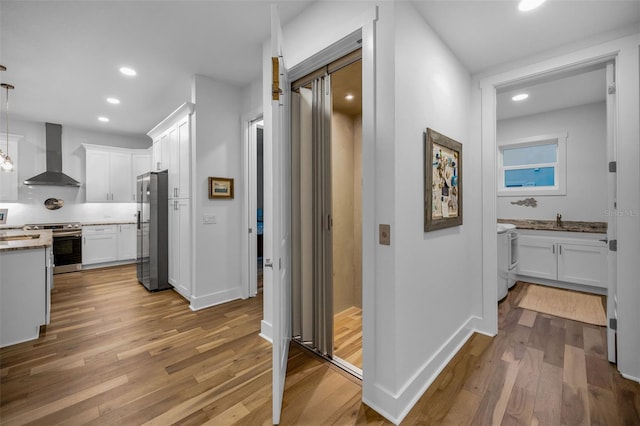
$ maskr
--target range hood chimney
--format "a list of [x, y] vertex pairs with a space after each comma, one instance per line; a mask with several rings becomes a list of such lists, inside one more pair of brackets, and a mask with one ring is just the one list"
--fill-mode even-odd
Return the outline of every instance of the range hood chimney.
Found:
[[79, 187], [80, 183], [62, 172], [62, 148], [61, 144], [62, 126], [58, 124], [45, 123], [46, 137], [45, 146], [46, 144], [46, 171], [23, 182], [27, 185], [71, 186]]

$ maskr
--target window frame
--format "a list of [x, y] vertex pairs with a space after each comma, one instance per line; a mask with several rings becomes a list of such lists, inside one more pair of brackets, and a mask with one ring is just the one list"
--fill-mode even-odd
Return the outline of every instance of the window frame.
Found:
[[[513, 196], [519, 196], [566, 195], [566, 145], [568, 137], [568, 132], [541, 135], [500, 142], [497, 145], [497, 195], [500, 197]], [[556, 163], [538, 163], [529, 165], [515, 166], [503, 166], [503, 153], [505, 148], [509, 149], [552, 144], [556, 144]], [[505, 187], [505, 171], [533, 168], [550, 167], [554, 167], [554, 186], [543, 186], [537, 187], [533, 186], [521, 187]]]

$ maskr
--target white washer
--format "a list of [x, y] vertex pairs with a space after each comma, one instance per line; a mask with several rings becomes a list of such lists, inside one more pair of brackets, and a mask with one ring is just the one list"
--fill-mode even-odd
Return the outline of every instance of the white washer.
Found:
[[507, 296], [509, 286], [511, 265], [511, 245], [512, 237], [511, 233], [516, 229], [515, 225], [511, 224], [497, 223], [497, 268], [498, 276], [497, 278], [498, 302]]

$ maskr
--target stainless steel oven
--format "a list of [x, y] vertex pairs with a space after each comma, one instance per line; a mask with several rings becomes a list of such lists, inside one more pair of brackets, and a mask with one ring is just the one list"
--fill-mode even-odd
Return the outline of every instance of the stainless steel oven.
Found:
[[53, 254], [54, 262], [53, 273], [57, 274], [82, 270], [82, 226], [78, 223], [58, 223], [56, 224], [36, 224], [26, 225], [24, 229], [29, 230], [48, 229], [52, 231], [53, 243]]

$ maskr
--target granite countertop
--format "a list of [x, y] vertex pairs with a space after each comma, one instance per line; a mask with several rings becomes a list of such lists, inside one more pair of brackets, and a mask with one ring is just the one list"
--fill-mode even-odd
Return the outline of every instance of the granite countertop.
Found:
[[52, 245], [52, 232], [49, 230], [32, 230], [28, 231], [22, 230], [2, 230], [0, 233], [0, 251], [8, 251], [26, 249], [46, 248]]
[[519, 229], [550, 231], [579, 232], [588, 233], [607, 233], [607, 222], [571, 221], [562, 221], [561, 226], [557, 226], [556, 220], [502, 219], [498, 219], [498, 223], [510, 223], [515, 225]]

